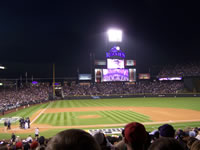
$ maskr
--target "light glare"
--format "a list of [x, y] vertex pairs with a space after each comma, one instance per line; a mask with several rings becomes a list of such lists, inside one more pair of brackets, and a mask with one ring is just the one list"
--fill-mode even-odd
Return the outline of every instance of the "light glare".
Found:
[[120, 50], [120, 47], [118, 46], [115, 48], [118, 50]]
[[4, 66], [0, 66], [0, 69], [5, 69], [5, 67]]
[[122, 40], [122, 31], [117, 29], [110, 29], [109, 31], [108, 29], [107, 35], [108, 33], [108, 38], [110, 42], [121, 42]]

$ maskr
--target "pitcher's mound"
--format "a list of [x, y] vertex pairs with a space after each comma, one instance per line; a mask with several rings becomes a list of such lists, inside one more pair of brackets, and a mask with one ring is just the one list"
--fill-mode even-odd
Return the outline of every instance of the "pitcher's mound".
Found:
[[82, 115], [80, 116], [77, 117], [81, 119], [94, 118], [100, 118], [102, 116], [98, 115]]

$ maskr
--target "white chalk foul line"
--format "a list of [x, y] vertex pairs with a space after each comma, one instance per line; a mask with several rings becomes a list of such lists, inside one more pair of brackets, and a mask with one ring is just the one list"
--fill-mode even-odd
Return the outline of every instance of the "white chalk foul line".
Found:
[[40, 112], [31, 122], [30, 125], [38, 118], [39, 118], [40, 115], [45, 111], [47, 111], [45, 110], [49, 107], [48, 106]]

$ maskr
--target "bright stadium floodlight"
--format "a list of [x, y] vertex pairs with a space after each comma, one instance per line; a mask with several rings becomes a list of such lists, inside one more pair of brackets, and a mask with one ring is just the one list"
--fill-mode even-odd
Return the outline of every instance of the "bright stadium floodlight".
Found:
[[5, 69], [5, 67], [4, 66], [0, 66], [0, 69]]
[[122, 40], [122, 31], [118, 29], [109, 29], [107, 32], [109, 41], [112, 42], [121, 42]]

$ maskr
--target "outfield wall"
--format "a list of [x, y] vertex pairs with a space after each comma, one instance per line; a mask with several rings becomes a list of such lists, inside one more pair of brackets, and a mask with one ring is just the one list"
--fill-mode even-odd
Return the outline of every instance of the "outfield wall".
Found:
[[102, 98], [100, 99], [115, 98], [127, 98], [142, 97], [200, 97], [200, 93], [196, 94], [149, 94], [145, 93], [147, 94], [125, 94], [127, 95], [123, 94], [119, 95], [118, 94], [114, 95], [110, 95], [96, 96], [67, 96], [63, 99], [69, 100], [78, 99], [98, 99]]

